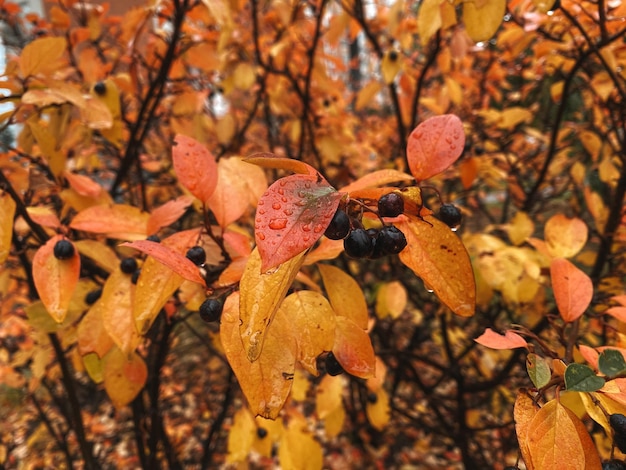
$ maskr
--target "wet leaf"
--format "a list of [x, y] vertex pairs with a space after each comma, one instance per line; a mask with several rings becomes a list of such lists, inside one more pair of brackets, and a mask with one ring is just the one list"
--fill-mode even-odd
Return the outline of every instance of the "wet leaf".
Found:
[[274, 182], [259, 200], [255, 220], [255, 238], [262, 260], [261, 270], [266, 271], [281, 264], [310, 247], [323, 235], [338, 207], [342, 195], [325, 181], [309, 175], [291, 175]]
[[410, 174], [393, 169], [382, 169], [373, 171], [359, 178], [355, 181], [344, 187], [339, 190], [343, 193], [351, 193], [356, 191], [388, 185], [392, 183], [405, 182], [410, 182], [414, 179]]
[[147, 233], [154, 234], [159, 231], [163, 227], [167, 227], [181, 217], [193, 202], [193, 198], [190, 196], [182, 196], [169, 201], [153, 210], [147, 222]]
[[374, 352], [369, 335], [362, 328], [349, 318], [342, 316], [336, 316], [336, 322], [335, 339], [332, 351], [335, 357], [347, 373], [357, 377], [367, 379], [375, 376], [375, 364], [376, 362]]
[[575, 414], [554, 399], [544, 405], [535, 415], [529, 425], [527, 438], [529, 453], [532, 460], [532, 467], [536, 469], [553, 469], [562, 468], [586, 470], [601, 470], [601, 462], [596, 448], [593, 441], [589, 435], [585, 426]]
[[80, 259], [78, 251], [74, 249], [74, 254], [70, 259], [60, 260], [54, 256], [54, 247], [58, 241], [66, 239], [63, 235], [56, 235], [39, 248], [33, 257], [32, 268], [33, 280], [40, 298], [46, 309], [55, 321], [59, 323], [63, 322], [68, 310], [73, 293], [78, 283], [80, 275]]
[[99, 358], [103, 358], [109, 350], [113, 347], [114, 343], [104, 326], [103, 317], [103, 303], [101, 298], [94, 304], [93, 304], [78, 326], [77, 334], [78, 340], [78, 349], [81, 355], [85, 356], [90, 353], [95, 353]]
[[105, 330], [120, 350], [129, 355], [139, 344], [140, 338], [136, 329], [132, 311], [133, 296], [134, 286], [131, 281], [131, 275], [123, 273], [119, 268], [112, 272], [104, 285], [101, 297], [98, 301], [101, 305], [102, 319]]
[[293, 172], [293, 173], [306, 175], [317, 176], [318, 174], [317, 170], [311, 166], [299, 160], [278, 156], [271, 153], [263, 152], [254, 154], [244, 160], [245, 162], [257, 165], [263, 168], [277, 169], [281, 169]]
[[0, 195], [0, 264], [5, 262], [9, 256], [11, 245], [13, 224], [16, 205], [15, 203], [8, 193], [2, 192]]
[[557, 258], [551, 261], [550, 272], [554, 295], [559, 312], [564, 321], [568, 322], [572, 322], [579, 318], [585, 311], [590, 304], [593, 296], [593, 284], [589, 276], [579, 269], [569, 261], [561, 258]]
[[530, 423], [538, 411], [538, 408], [524, 388], [518, 391], [514, 407], [514, 414], [515, 428], [520, 449], [523, 459], [529, 469], [533, 468], [528, 447], [527, 437]]
[[215, 158], [204, 145], [192, 138], [180, 134], [175, 137], [175, 143], [172, 149], [172, 159], [175, 172], [181, 184], [186, 188], [197, 198], [204, 203], [206, 203], [216, 188], [218, 176], [217, 165]]
[[551, 371], [547, 360], [533, 353], [529, 353], [526, 360], [526, 365], [527, 371], [531, 380], [537, 389], [544, 387], [550, 381], [551, 375]]
[[119, 349], [114, 347], [104, 358], [104, 387], [114, 406], [119, 409], [130, 403], [139, 393], [143, 388], [146, 382], [148, 373], [146, 365], [142, 358], [135, 352], [125, 353]]
[[296, 338], [293, 334], [289, 320], [282, 314], [275, 315], [271, 325], [265, 333], [263, 348], [252, 363], [249, 359], [249, 354], [244, 348], [240, 334], [240, 316], [239, 293], [233, 293], [226, 299], [221, 319], [220, 336], [226, 356], [237, 378], [251, 410], [256, 415], [260, 415], [266, 418], [275, 419], [282, 408], [290, 392], [294, 377], [297, 348]]
[[565, 258], [569, 258], [579, 253], [586, 243], [588, 235], [588, 229], [586, 224], [579, 218], [568, 218], [561, 214], [553, 215], [546, 223], [544, 231], [547, 247], [551, 255], [555, 257]]
[[337, 267], [325, 264], [319, 264], [318, 267], [322, 276], [323, 283], [331, 305], [336, 314], [350, 319], [357, 325], [363, 329], [367, 329], [369, 316], [367, 305], [363, 291], [355, 279]]
[[604, 386], [605, 382], [603, 378], [597, 376], [591, 368], [584, 364], [571, 363], [566, 368], [564, 377], [567, 391], [571, 391], [592, 392], [598, 390]]
[[101, 205], [89, 207], [79, 212], [74, 218], [70, 224], [72, 229], [101, 234], [108, 234], [111, 238], [130, 239], [143, 239], [148, 235], [147, 230], [147, 226], [150, 215], [142, 211], [137, 207], [126, 205], [118, 204], [116, 205]]
[[476, 342], [484, 346], [495, 349], [500, 349], [504, 350], [508, 349], [512, 349], [520, 347], [527, 347], [527, 342], [520, 335], [508, 329], [503, 336], [495, 332], [491, 328], [487, 328], [481, 336], [475, 339]]
[[284, 298], [296, 275], [304, 259], [304, 253], [297, 255], [281, 265], [277, 269], [267, 272], [261, 272], [261, 258], [258, 248], [255, 248], [248, 259], [240, 284], [241, 297], [240, 308], [240, 338], [249, 361], [256, 361], [261, 354], [266, 330]]
[[609, 377], [614, 377], [623, 373], [626, 372], [626, 361], [621, 352], [613, 349], [604, 349], [598, 358], [598, 365], [599, 371]]
[[401, 261], [406, 265], [429, 286], [443, 303], [455, 313], [462, 316], [472, 316], [475, 310], [476, 294], [475, 280], [468, 253], [461, 241], [447, 225], [432, 216], [426, 216], [421, 220], [415, 217], [401, 216], [396, 225], [404, 234], [407, 240], [407, 246], [399, 255]]
[[456, 115], [448, 114], [429, 118], [419, 125], [411, 132], [407, 145], [407, 159], [410, 171], [417, 181], [422, 181], [442, 172], [455, 162], [462, 154], [465, 143], [464, 129], [461, 121]]

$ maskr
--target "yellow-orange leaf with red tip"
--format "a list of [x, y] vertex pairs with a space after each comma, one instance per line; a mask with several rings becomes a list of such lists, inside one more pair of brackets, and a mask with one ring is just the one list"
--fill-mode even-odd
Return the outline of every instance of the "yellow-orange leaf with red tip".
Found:
[[128, 404], [134, 399], [143, 388], [146, 382], [148, 373], [146, 363], [136, 352], [126, 353], [115, 347], [104, 358], [103, 374], [104, 380], [104, 387], [114, 406], [119, 409]]
[[74, 248], [74, 254], [70, 259], [60, 260], [54, 256], [54, 247], [58, 241], [65, 239], [63, 235], [56, 235], [39, 248], [35, 254], [32, 263], [33, 280], [39, 297], [49, 313], [56, 322], [61, 323], [65, 319], [70, 302], [80, 276], [80, 259], [78, 251]]
[[400, 216], [396, 225], [404, 234], [407, 240], [407, 247], [399, 254], [400, 260], [422, 279], [427, 286], [432, 289], [440, 300], [457, 315], [468, 317], [474, 315], [476, 299], [476, 288], [473, 270], [467, 250], [461, 241], [447, 225], [432, 216], [425, 216], [423, 220], [412, 216]]
[[362, 329], [366, 329], [368, 324], [368, 310], [366, 301], [362, 290], [358, 283], [349, 275], [337, 267], [325, 264], [319, 264], [318, 267], [322, 276], [323, 283], [331, 305], [337, 315], [349, 318]]
[[114, 344], [112, 339], [104, 327], [103, 316], [103, 302], [100, 298], [89, 310], [80, 322], [77, 329], [78, 347], [79, 353], [84, 356], [90, 353], [95, 353], [101, 360]]
[[216, 189], [218, 175], [216, 159], [203, 144], [190, 137], [180, 134], [175, 137], [175, 142], [172, 148], [172, 159], [174, 170], [181, 184], [186, 188], [197, 198], [205, 204]]
[[581, 316], [590, 304], [593, 296], [593, 284], [589, 276], [567, 260], [562, 258], [557, 258], [551, 261], [550, 271], [552, 286], [556, 303], [560, 314], [564, 321], [569, 322], [573, 322]]
[[533, 401], [526, 390], [520, 389], [517, 394], [517, 395], [514, 407], [514, 414], [515, 428], [519, 446], [522, 457], [528, 468], [531, 468], [531, 460], [526, 437], [529, 429], [529, 425], [539, 409], [537, 405]]
[[349, 318], [337, 315], [336, 320], [335, 339], [332, 351], [335, 357], [346, 372], [356, 377], [367, 379], [375, 376], [375, 366], [376, 362], [373, 347], [369, 336], [366, 331]]

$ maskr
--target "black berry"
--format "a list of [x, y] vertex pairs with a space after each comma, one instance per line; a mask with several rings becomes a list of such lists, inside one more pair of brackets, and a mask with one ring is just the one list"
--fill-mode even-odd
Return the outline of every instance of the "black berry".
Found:
[[101, 297], [102, 293], [102, 289], [98, 288], [87, 293], [84, 300], [87, 305], [92, 305]]
[[459, 209], [455, 205], [451, 204], [443, 204], [440, 208], [438, 215], [439, 219], [450, 227], [454, 228], [460, 225], [462, 219], [462, 215]]
[[206, 260], [206, 253], [203, 247], [199, 246], [194, 246], [189, 249], [186, 253], [186, 257], [192, 261], [195, 264], [199, 266], [204, 264]]
[[120, 264], [120, 268], [123, 273], [128, 274], [133, 274], [137, 269], [137, 262], [135, 258], [129, 257], [123, 259]]
[[265, 428], [261, 427], [258, 427], [257, 430], [257, 434], [258, 438], [263, 439], [267, 436], [268, 432]]
[[394, 226], [385, 226], [380, 231], [376, 240], [376, 248], [380, 250], [381, 253], [386, 254], [396, 254], [401, 252], [407, 245], [407, 241], [403, 232]]
[[356, 258], [364, 258], [368, 257], [373, 253], [374, 247], [374, 243], [366, 230], [360, 228], [352, 230], [344, 240], [344, 250], [349, 257]]
[[202, 320], [208, 323], [215, 322], [219, 320], [223, 309], [223, 304], [218, 300], [209, 298], [204, 301], [201, 305], [199, 311], [200, 316]]
[[146, 240], [151, 241], [156, 243], [160, 243], [160, 237], [157, 235], [153, 234], [153, 235], [148, 236]]
[[140, 275], [141, 271], [139, 268], [132, 273], [131, 279], [131, 283], [133, 284], [136, 284]]
[[71, 258], [74, 256], [75, 250], [73, 245], [70, 241], [65, 239], [60, 239], [62, 240], [57, 241], [53, 249], [53, 253], [56, 258], [60, 260], [66, 260]]
[[389, 59], [393, 62], [394, 62], [398, 59], [398, 55], [397, 51], [393, 50], [392, 49], [389, 53]]
[[381, 217], [395, 217], [399, 215], [404, 212], [404, 201], [403, 197], [399, 194], [392, 192], [381, 197], [378, 202], [378, 212]]
[[94, 85], [94, 91], [97, 95], [102, 96], [106, 93], [106, 86], [104, 82], [100, 81]]
[[478, 156], [483, 155], [485, 152], [484, 148], [482, 146], [478, 145], [474, 147], [474, 154]]
[[345, 372], [343, 368], [336, 358], [332, 352], [327, 355], [325, 364], [327, 373], [332, 376], [336, 376], [341, 374]]
[[609, 422], [614, 432], [614, 444], [618, 447], [621, 452], [626, 453], [626, 416], [620, 413], [616, 413], [609, 416]]
[[350, 230], [350, 221], [349, 217], [342, 209], [337, 210], [325, 232], [325, 236], [330, 239], [335, 240], [339, 240], [345, 238], [349, 234]]
[[369, 392], [367, 396], [367, 399], [369, 403], [373, 404], [377, 403], [378, 399], [377, 394], [373, 392]]
[[606, 461], [602, 463], [602, 470], [626, 470], [626, 464], [622, 461], [615, 459], [607, 461]]

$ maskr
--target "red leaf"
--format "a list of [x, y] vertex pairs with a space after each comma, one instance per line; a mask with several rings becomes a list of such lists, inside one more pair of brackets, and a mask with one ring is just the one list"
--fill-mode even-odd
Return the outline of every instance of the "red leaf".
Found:
[[421, 181], [429, 178], [445, 170], [461, 156], [465, 143], [465, 135], [461, 120], [456, 115], [448, 114], [430, 118], [416, 127], [410, 135], [407, 145], [407, 159], [410, 171], [417, 181]]
[[261, 271], [266, 271], [286, 261], [310, 247], [323, 235], [337, 209], [342, 195], [325, 181], [314, 176], [296, 174], [279, 179], [268, 188], [259, 201], [255, 221], [255, 236], [262, 261]]
[[145, 238], [147, 235], [147, 226], [149, 215], [138, 208], [133, 206], [120, 204], [113, 205], [101, 205], [89, 207], [81, 211], [75, 216], [70, 225], [72, 229], [96, 233], [107, 234], [113, 238]]
[[484, 346], [495, 349], [503, 349], [501, 350], [512, 349], [522, 347], [527, 347], [527, 342], [520, 335], [508, 329], [503, 336], [495, 332], [491, 328], [487, 328], [481, 336], [475, 339], [476, 342]]
[[173, 271], [185, 279], [206, 286], [205, 281], [200, 274], [198, 267], [191, 260], [165, 245], [147, 240], [136, 240], [138, 241], [122, 243], [121, 246], [127, 246], [138, 250], [153, 257], [160, 262], [167, 266]]
[[554, 295], [558, 309], [564, 321], [568, 322], [572, 322], [581, 316], [590, 304], [593, 294], [593, 284], [589, 276], [567, 260], [562, 258], [557, 258], [551, 261], [550, 270]]
[[185, 187], [196, 197], [204, 203], [208, 200], [215, 190], [217, 183], [217, 164], [215, 158], [204, 146], [193, 138], [178, 134], [175, 139], [175, 145], [172, 150], [173, 166], [180, 183]]

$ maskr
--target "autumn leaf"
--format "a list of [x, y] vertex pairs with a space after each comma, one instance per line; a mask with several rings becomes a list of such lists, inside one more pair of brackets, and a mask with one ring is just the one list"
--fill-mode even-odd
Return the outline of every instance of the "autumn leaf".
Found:
[[553, 216], [546, 222], [544, 230], [545, 240], [549, 251], [552, 256], [562, 258], [569, 258], [579, 253], [586, 243], [588, 235], [588, 229], [586, 224], [579, 218], [568, 218], [562, 214], [558, 214]]
[[179, 134], [175, 139], [175, 143], [172, 149], [172, 159], [175, 172], [181, 184], [186, 188], [197, 198], [204, 203], [206, 203], [216, 188], [218, 176], [217, 169], [217, 164], [215, 158], [206, 147], [191, 137]]
[[324, 456], [322, 448], [319, 442], [315, 439], [311, 433], [306, 430], [305, 425], [297, 420], [291, 420], [281, 439], [278, 452], [278, 457], [281, 468], [288, 469], [315, 470], [323, 468]]
[[114, 406], [118, 409], [123, 407], [130, 403], [139, 393], [143, 388], [147, 380], [148, 373], [146, 365], [144, 361], [137, 353], [133, 352], [128, 354], [123, 352], [119, 349], [114, 347], [104, 358], [104, 369], [103, 373], [104, 381], [104, 387]]
[[470, 38], [476, 42], [489, 40], [496, 32], [502, 23], [506, 8], [506, 0], [487, 0], [479, 3], [475, 2], [465, 2], [463, 5], [463, 11], [462, 16], [466, 31]]
[[361, 190], [388, 185], [392, 183], [406, 182], [410, 182], [414, 179], [410, 174], [393, 169], [379, 169], [366, 174], [349, 184], [341, 188], [340, 192], [347, 193], [352, 193]]
[[410, 171], [417, 181], [422, 181], [442, 172], [455, 162], [463, 152], [465, 141], [465, 134], [461, 120], [456, 115], [448, 114], [430, 118], [418, 125], [410, 134], [407, 145], [407, 159]]
[[358, 283], [349, 275], [340, 269], [334, 266], [325, 264], [319, 264], [318, 266], [331, 305], [336, 314], [350, 319], [356, 324], [363, 329], [367, 328], [369, 318], [367, 304], [362, 290]]
[[286, 170], [298, 174], [314, 176], [318, 176], [318, 171], [314, 168], [306, 163], [299, 160], [278, 156], [274, 154], [266, 152], [260, 152], [252, 155], [244, 159], [245, 162], [257, 165], [263, 168]]
[[91, 178], [85, 175], [66, 171], [62, 174], [67, 180], [71, 188], [72, 188], [80, 195], [93, 198], [97, 198], [103, 191], [103, 187]]
[[15, 203], [8, 193], [2, 192], [0, 195], [0, 264], [4, 263], [7, 259], [9, 255], [11, 246], [13, 224], [16, 205]]
[[508, 329], [503, 336], [497, 333], [488, 327], [482, 335], [475, 339], [476, 342], [484, 346], [494, 349], [512, 349], [522, 347], [527, 347], [527, 342], [520, 335]]
[[156, 208], [152, 211], [147, 222], [147, 233], [154, 234], [159, 231], [162, 227], [166, 227], [173, 223], [181, 217], [193, 202], [193, 198], [189, 196], [181, 196], [172, 200], [171, 200]]
[[233, 293], [225, 301], [221, 319], [220, 336], [223, 348], [227, 358], [237, 378], [251, 410], [256, 415], [260, 415], [266, 418], [275, 419], [282, 408], [289, 394], [293, 381], [297, 351], [297, 343], [288, 318], [281, 314], [275, 315], [271, 325], [264, 333], [263, 348], [252, 363], [249, 358], [250, 354], [245, 349], [241, 339], [240, 330], [240, 293]]
[[78, 342], [78, 347], [80, 354], [84, 356], [90, 353], [95, 353], [98, 357], [102, 359], [114, 344], [113, 340], [104, 327], [103, 316], [103, 303], [100, 298], [88, 311], [79, 324], [77, 332]]
[[119, 268], [112, 272], [103, 287], [102, 295], [99, 301], [102, 314], [102, 319], [105, 330], [120, 350], [129, 355], [139, 344], [140, 338], [135, 326], [132, 310], [134, 287], [132, 284], [131, 275], [123, 273]]
[[529, 469], [533, 468], [530, 454], [528, 446], [527, 435], [529, 431], [530, 424], [539, 409], [538, 407], [526, 390], [522, 389], [517, 392], [517, 396], [515, 401], [513, 414], [515, 423], [515, 428], [520, 451], [524, 461]]
[[49, 313], [56, 322], [61, 323], [67, 314], [71, 299], [80, 277], [80, 258], [77, 250], [72, 245], [73, 255], [68, 259], [58, 259], [54, 254], [55, 245], [62, 240], [72, 243], [62, 235], [56, 235], [50, 239], [38, 249], [33, 258], [32, 265], [33, 280], [40, 298]]
[[65, 53], [67, 45], [67, 40], [63, 37], [46, 37], [36, 39], [25, 46], [20, 55], [20, 67], [23, 79], [32, 75], [43, 74], [49, 74], [64, 65], [62, 58]]
[[550, 273], [555, 300], [560, 314], [564, 321], [568, 322], [572, 322], [579, 318], [585, 311], [590, 304], [593, 296], [593, 284], [589, 276], [579, 269], [569, 261], [561, 258], [557, 258], [551, 261], [550, 269]]
[[147, 226], [150, 215], [131, 205], [116, 204], [114, 205], [101, 205], [89, 207], [81, 211], [75, 216], [70, 224], [72, 229], [101, 234], [106, 234], [113, 238], [128, 239], [143, 239], [148, 235], [147, 230]]
[[468, 253], [460, 240], [450, 228], [442, 222], [432, 216], [427, 216], [422, 220], [415, 217], [401, 216], [396, 226], [404, 233], [407, 240], [407, 246], [399, 255], [401, 261], [410, 268], [420, 277], [428, 288], [432, 289], [441, 301], [456, 314], [462, 316], [473, 316], [475, 308], [476, 290], [473, 271]]
[[366, 413], [369, 423], [376, 429], [380, 431], [384, 430], [387, 426], [390, 420], [391, 414], [389, 394], [381, 387], [373, 396], [376, 398], [372, 400], [368, 395], [368, 400], [366, 406]]
[[562, 469], [601, 470], [601, 461], [593, 441], [589, 435], [585, 426], [576, 415], [557, 400], [553, 399], [544, 405], [534, 416], [529, 424], [526, 438], [533, 469]]
[[395, 319], [401, 315], [406, 307], [408, 300], [407, 291], [400, 281], [391, 281], [381, 285], [378, 289], [376, 296], [376, 302], [375, 307], [376, 315], [381, 319], [388, 317]]
[[369, 335], [362, 328], [349, 318], [342, 316], [336, 316], [336, 322], [335, 339], [332, 351], [335, 357], [346, 372], [357, 377], [367, 379], [375, 376], [375, 356]]
[[337, 209], [342, 196], [323, 179], [319, 180], [314, 176], [297, 174], [281, 178], [271, 185], [259, 200], [255, 220], [255, 237], [262, 261], [261, 270], [266, 271], [281, 264], [310, 247], [323, 235]]
[[443, 0], [425, 0], [420, 3], [417, 20], [418, 22], [418, 28], [420, 32], [420, 41], [422, 46], [426, 46], [432, 37], [442, 26], [442, 18], [440, 6]]
[[246, 352], [248, 360], [252, 362], [257, 360], [261, 354], [267, 328], [278, 309], [294, 279], [304, 259], [304, 253], [297, 255], [281, 265], [277, 269], [266, 272], [261, 272], [261, 257], [257, 247], [250, 255], [240, 282], [241, 299], [240, 304], [240, 339]]

